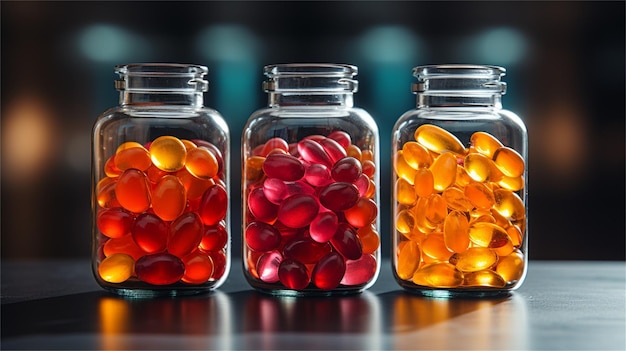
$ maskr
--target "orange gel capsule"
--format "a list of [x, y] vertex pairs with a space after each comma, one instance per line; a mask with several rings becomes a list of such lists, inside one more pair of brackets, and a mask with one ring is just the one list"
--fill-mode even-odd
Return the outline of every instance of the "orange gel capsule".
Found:
[[353, 157], [357, 159], [358, 160], [363, 161], [362, 157], [362, 153], [359, 147], [353, 144], [351, 144], [347, 147], [346, 152], [348, 157]]
[[119, 145], [116, 150], [116, 154], [120, 153], [121, 151], [133, 148], [143, 148], [145, 149], [143, 145], [137, 142], [133, 141], [127, 141], [129, 142], [125, 142]]
[[363, 254], [370, 254], [375, 252], [379, 248], [380, 244], [380, 238], [378, 233], [372, 225], [368, 226], [365, 226], [357, 230], [357, 236], [361, 243], [362, 250]]
[[104, 259], [98, 266], [98, 273], [103, 280], [112, 283], [121, 283], [129, 279], [133, 275], [134, 265], [134, 261], [132, 257], [126, 254], [120, 253], [116, 253]]
[[122, 173], [118, 179], [115, 189], [115, 195], [120, 204], [126, 209], [132, 212], [137, 213], [143, 212], [149, 208], [151, 203], [151, 194], [149, 181], [145, 174], [141, 171], [134, 169], [128, 169]]
[[415, 242], [411, 241], [407, 241], [402, 247], [398, 255], [396, 273], [401, 279], [408, 280], [412, 279], [415, 272], [419, 266], [421, 259], [421, 254], [420, 250], [418, 246]]
[[464, 252], [468, 248], [470, 243], [469, 232], [469, 223], [465, 214], [458, 211], [451, 211], [447, 216], [444, 222], [443, 228], [444, 238], [444, 243], [448, 249], [457, 253]]
[[471, 211], [474, 206], [471, 203], [465, 196], [464, 191], [456, 187], [448, 187], [442, 194], [442, 196], [446, 202], [449, 209], [463, 212], [467, 212]]
[[132, 143], [138, 145], [136, 146], [119, 149], [120, 150], [116, 153], [115, 160], [115, 164], [118, 169], [122, 171], [132, 168], [137, 169], [143, 171], [147, 170], [152, 164], [149, 152], [144, 147], [137, 143]]
[[452, 153], [444, 153], [435, 159], [430, 168], [431, 173], [432, 172], [434, 184], [434, 189], [440, 192], [444, 190], [455, 182], [456, 175], [457, 171], [457, 161], [456, 156]]
[[395, 229], [399, 232], [403, 234], [407, 234], [411, 232], [415, 226], [415, 219], [411, 211], [407, 210], [403, 210], [398, 213], [396, 218], [396, 222]]
[[146, 254], [136, 243], [131, 235], [126, 235], [119, 238], [113, 238], [108, 240], [103, 247], [103, 251], [104, 255], [108, 257], [117, 253], [123, 253], [131, 256], [135, 261]]
[[464, 190], [464, 195], [476, 208], [481, 209], [489, 209], [494, 205], [495, 201], [494, 195], [492, 191], [483, 183], [474, 182], [466, 186]]
[[393, 162], [395, 172], [398, 177], [404, 179], [411, 184], [413, 184], [415, 176], [416, 169], [412, 168], [405, 160], [402, 151], [398, 151], [395, 155], [394, 160], [394, 164]]
[[469, 227], [469, 237], [472, 242], [478, 246], [483, 247], [489, 247], [493, 239], [496, 238], [508, 237], [508, 236], [505, 230], [499, 226], [493, 223], [483, 222], [474, 222]]
[[424, 286], [442, 288], [452, 288], [460, 286], [463, 282], [463, 273], [461, 272], [452, 265], [448, 263], [431, 263], [422, 267], [416, 271], [412, 279], [415, 284]]
[[476, 132], [471, 135], [470, 141], [471, 145], [479, 152], [487, 157], [491, 158], [497, 149], [504, 146], [500, 141], [490, 134], [483, 132]]
[[186, 148], [183, 142], [178, 138], [171, 136], [161, 136], [153, 141], [150, 146], [150, 154], [153, 164], [161, 170], [169, 172], [174, 172], [179, 170], [184, 167], [186, 158]]
[[434, 177], [431, 171], [427, 168], [420, 168], [415, 172], [414, 183], [414, 190], [417, 195], [421, 197], [427, 197], [433, 193], [434, 187]]
[[378, 207], [374, 201], [365, 197], [360, 197], [355, 205], [348, 209], [344, 211], [345, 218], [353, 227], [357, 228], [361, 228], [369, 225], [375, 221], [377, 217], [378, 213]]
[[500, 275], [495, 272], [491, 270], [482, 270], [477, 272], [465, 273], [464, 278], [463, 286], [479, 287], [502, 288], [506, 285], [505, 281]]
[[105, 163], [104, 167], [104, 171], [107, 177], [115, 178], [119, 176], [122, 172], [121, 170], [116, 167], [115, 162], [115, 155], [112, 155]]
[[427, 198], [426, 205], [424, 209], [426, 218], [430, 223], [434, 224], [438, 224], [443, 223], [447, 215], [447, 206], [445, 201], [441, 195], [437, 194], [434, 194]]
[[186, 195], [185, 188], [181, 181], [175, 175], [165, 175], [159, 180], [154, 189], [152, 195], [152, 207], [155, 214], [165, 221], [172, 221], [182, 214], [186, 205]]
[[524, 188], [525, 184], [524, 176], [514, 177], [503, 176], [498, 182], [498, 185], [508, 190], [513, 191], [518, 191]]
[[502, 215], [508, 219], [512, 221], [517, 221], [524, 220], [526, 215], [526, 210], [523, 202], [521, 198], [515, 193], [505, 189], [497, 189], [494, 193], [494, 197], [495, 201], [494, 208], [497, 211]]
[[263, 169], [263, 165], [265, 161], [265, 157], [257, 156], [253, 156], [246, 159], [245, 174], [246, 180], [254, 182], [261, 179], [264, 174]]
[[416, 141], [430, 150], [440, 154], [449, 151], [462, 155], [465, 153], [465, 148], [461, 142], [451, 133], [437, 126], [429, 124], [425, 124], [417, 128], [414, 135]]
[[115, 191], [116, 179], [107, 177], [99, 181], [96, 187], [97, 201], [99, 206], [105, 208], [119, 207], [120, 206], [115, 196]]
[[198, 178], [189, 173], [186, 168], [184, 168], [177, 172], [176, 171], [176, 175], [183, 185], [186, 191], [186, 195], [189, 200], [199, 199], [203, 194], [210, 186], [215, 185], [215, 181], [211, 179], [205, 180]]
[[396, 182], [396, 199], [399, 204], [404, 205], [413, 205], [417, 200], [417, 195], [413, 186], [409, 182], [402, 178], [399, 178]]
[[212, 259], [208, 255], [204, 254], [199, 251], [196, 251], [184, 257], [183, 262], [185, 266], [185, 272], [181, 280], [186, 283], [193, 284], [201, 284], [207, 282], [212, 276], [214, 269], [214, 265]]
[[464, 167], [465, 166], [459, 165], [457, 165], [456, 176], [454, 183], [454, 185], [460, 188], [463, 188], [473, 181], [471, 177], [467, 174], [467, 172]]
[[193, 175], [198, 178], [205, 180], [211, 179], [213, 177], [217, 174], [219, 168], [217, 159], [212, 152], [203, 147], [197, 147], [188, 151], [185, 160], [185, 168]]
[[468, 175], [475, 181], [479, 182], [483, 182], [489, 179], [491, 174], [491, 170], [493, 161], [487, 157], [479, 153], [469, 153], [465, 158], [464, 163], [464, 167]]
[[442, 233], [437, 232], [435, 233], [431, 233], [426, 236], [421, 245], [422, 252], [427, 256], [435, 260], [442, 261], [447, 261], [453, 254], [453, 252], [449, 250], [445, 244], [444, 238]]
[[463, 272], [473, 272], [491, 268], [497, 261], [497, 255], [490, 248], [477, 247], [473, 247], [460, 254], [455, 254], [451, 261], [455, 262], [456, 268]]
[[496, 272], [508, 283], [515, 282], [521, 279], [523, 275], [525, 262], [523, 254], [519, 250], [515, 250], [515, 251], [508, 255], [500, 258], [498, 263], [496, 267]]
[[411, 167], [415, 169], [424, 168], [428, 168], [432, 163], [432, 157], [427, 149], [422, 145], [416, 142], [410, 141], [403, 145], [402, 149], [404, 157], [406, 161]]
[[516, 151], [511, 148], [507, 147], [502, 147], [495, 151], [493, 156], [493, 160], [500, 171], [505, 175], [511, 177], [518, 177], [523, 175], [525, 168], [524, 160], [522, 156]]

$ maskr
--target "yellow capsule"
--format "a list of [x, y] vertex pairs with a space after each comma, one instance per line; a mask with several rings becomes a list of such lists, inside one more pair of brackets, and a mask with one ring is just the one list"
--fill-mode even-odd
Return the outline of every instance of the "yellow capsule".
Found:
[[402, 150], [397, 151], [394, 157], [394, 163], [393, 163], [396, 174], [399, 178], [403, 178], [411, 184], [413, 184], [416, 170], [409, 165], [404, 158]]
[[426, 214], [426, 210], [427, 202], [428, 198], [418, 198], [416, 205], [413, 208], [413, 215], [414, 213], [416, 227], [421, 231], [425, 233], [429, 233], [433, 231], [438, 225], [432, 223], [427, 219]]
[[447, 248], [452, 251], [458, 253], [464, 252], [468, 248], [470, 243], [469, 232], [469, 223], [465, 213], [458, 211], [451, 211], [446, 217], [443, 227], [443, 232], [444, 242]]
[[395, 226], [397, 231], [403, 234], [407, 234], [411, 232], [415, 225], [415, 219], [411, 211], [407, 210], [401, 210], [396, 217], [396, 222]]
[[186, 139], [181, 139], [182, 143], [184, 144], [187, 151], [189, 151], [197, 147], [197, 145], [191, 141]]
[[449, 151], [461, 155], [465, 154], [465, 148], [458, 138], [449, 132], [442, 128], [431, 124], [424, 124], [417, 128], [415, 132], [415, 140], [428, 149], [439, 154]]
[[466, 186], [464, 190], [464, 195], [476, 208], [481, 209], [488, 209], [492, 207], [495, 202], [494, 193], [483, 183], [474, 182]]
[[461, 272], [452, 265], [448, 263], [432, 263], [424, 266], [417, 270], [413, 276], [412, 282], [418, 285], [439, 288], [451, 288], [460, 286], [463, 282], [463, 273]]
[[440, 192], [444, 190], [455, 182], [457, 170], [457, 161], [456, 156], [452, 153], [444, 153], [435, 159], [430, 168], [433, 175], [434, 183], [434, 189]]
[[454, 253], [448, 249], [445, 243], [443, 233], [439, 232], [434, 232], [429, 234], [428, 234], [421, 244], [422, 253], [436, 260], [441, 261], [447, 261]]
[[398, 254], [397, 271], [398, 277], [404, 280], [410, 280], [415, 272], [419, 266], [421, 259], [421, 253], [419, 248], [417, 244], [412, 241], [408, 241], [402, 247]]
[[490, 134], [483, 132], [476, 132], [471, 135], [470, 142], [472, 147], [482, 154], [490, 158], [491, 158], [497, 149], [504, 146], [499, 140]]
[[467, 212], [471, 211], [474, 206], [471, 203], [465, 196], [464, 191], [456, 187], [449, 187], [443, 191], [442, 196], [446, 202], [449, 209], [463, 212]]
[[495, 202], [494, 209], [506, 218], [514, 222], [524, 220], [526, 216], [526, 211], [525, 206], [521, 198], [515, 193], [505, 189], [498, 189], [493, 193]]
[[519, 153], [513, 149], [508, 147], [502, 147], [497, 149], [493, 156], [493, 160], [496, 165], [501, 172], [505, 175], [511, 177], [518, 177], [523, 175], [525, 169], [525, 165], [523, 157]]
[[134, 259], [129, 255], [121, 253], [116, 253], [105, 258], [98, 266], [98, 275], [105, 281], [112, 283], [121, 283], [129, 279], [133, 275], [134, 267]]
[[500, 275], [495, 272], [491, 270], [482, 270], [477, 272], [465, 273], [464, 278], [463, 286], [477, 287], [481, 287], [502, 288], [506, 286], [506, 282]]
[[186, 158], [186, 148], [183, 142], [178, 138], [171, 136], [161, 136], [154, 140], [150, 146], [150, 154], [153, 164], [160, 169], [167, 172], [174, 172], [179, 170], [184, 167]]
[[413, 187], [409, 182], [402, 178], [399, 178], [396, 182], [396, 198], [397, 202], [403, 205], [413, 205], [417, 199], [417, 195]]
[[423, 168], [429, 168], [432, 162], [432, 157], [427, 149], [422, 145], [413, 141], [411, 141], [404, 144], [402, 150], [406, 161], [412, 168], [416, 169]]
[[456, 174], [454, 185], [460, 188], [463, 188], [473, 181], [471, 177], [467, 174], [467, 172], [464, 167], [465, 166], [459, 165], [457, 165]]
[[503, 176], [500, 180], [497, 181], [497, 184], [503, 188], [504, 188], [511, 191], [518, 191], [524, 188], [525, 184], [524, 176], [514, 177]]
[[473, 272], [491, 268], [497, 261], [497, 254], [488, 248], [478, 247], [473, 247], [466, 250], [465, 252], [456, 254], [449, 260], [455, 263], [456, 268], [463, 272]]
[[143, 148], [145, 147], [141, 144], [137, 142], [133, 141], [128, 141], [130, 142], [125, 142], [119, 145], [116, 150], [116, 154], [123, 150], [129, 149], [132, 148]]
[[512, 283], [518, 281], [522, 278], [524, 272], [525, 262], [523, 252], [516, 250], [509, 255], [500, 258], [498, 263], [496, 267], [496, 272], [508, 283]]
[[481, 247], [489, 247], [491, 242], [495, 238], [498, 240], [503, 237], [509, 238], [506, 232], [503, 228], [493, 223], [485, 222], [476, 222], [469, 225], [469, 239], [475, 244]]
[[417, 195], [421, 197], [427, 197], [432, 194], [434, 187], [434, 178], [432, 172], [427, 168], [420, 168], [415, 171], [414, 183], [414, 190]]
[[470, 153], [465, 157], [464, 162], [464, 168], [469, 176], [475, 181], [480, 182], [486, 181], [490, 178], [491, 174], [491, 170], [493, 166], [493, 161], [484, 155], [477, 153]]
[[443, 223], [447, 215], [447, 206], [445, 201], [441, 195], [437, 194], [433, 194], [427, 198], [426, 205], [424, 208], [426, 218], [430, 223], [437, 224]]
[[491, 215], [489, 211], [481, 210], [476, 210], [470, 212], [470, 225], [481, 222], [490, 223], [496, 223], [496, 222], [495, 218]]
[[519, 247], [521, 244], [523, 236], [521, 229], [516, 225], [512, 225], [508, 227], [507, 227], [506, 231], [509, 236], [514, 247]]

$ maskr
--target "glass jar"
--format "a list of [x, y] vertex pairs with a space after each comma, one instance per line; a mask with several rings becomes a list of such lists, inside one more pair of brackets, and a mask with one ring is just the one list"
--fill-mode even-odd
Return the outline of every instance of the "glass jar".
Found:
[[522, 284], [527, 270], [527, 167], [528, 143], [526, 126], [517, 115], [502, 108], [501, 99], [506, 90], [506, 84], [500, 80], [506, 71], [500, 67], [472, 65], [434, 65], [413, 68], [413, 75], [418, 79], [412, 89], [417, 95], [417, 108], [404, 113], [394, 126], [392, 133], [393, 177], [393, 249], [392, 262], [395, 279], [403, 288], [425, 295], [439, 297], [459, 295], [496, 295], [510, 292]]
[[208, 88], [208, 82], [202, 78], [209, 72], [205, 66], [178, 64], [131, 64], [114, 67], [120, 79], [115, 81], [116, 88], [120, 93], [120, 105], [104, 112], [94, 123], [92, 139], [92, 263], [94, 276], [102, 287], [117, 294], [136, 297], [165, 295], [170, 296], [206, 292], [218, 287], [224, 282], [229, 271], [230, 260], [229, 187], [229, 129], [221, 115], [216, 111], [203, 106], [203, 94]]
[[258, 290], [277, 295], [332, 295], [358, 293], [371, 286], [377, 278], [380, 266], [379, 207], [379, 138], [377, 124], [365, 110], [353, 106], [353, 93], [357, 91], [356, 66], [329, 64], [281, 64], [265, 66], [264, 90], [269, 94], [269, 107], [253, 112], [246, 125], [242, 136], [243, 262], [244, 274], [249, 284]]

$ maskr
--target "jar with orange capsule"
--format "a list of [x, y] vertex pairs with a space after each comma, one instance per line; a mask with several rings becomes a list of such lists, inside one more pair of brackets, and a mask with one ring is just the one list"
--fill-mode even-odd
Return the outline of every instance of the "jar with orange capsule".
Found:
[[120, 93], [120, 105], [103, 112], [94, 123], [92, 138], [92, 266], [96, 281], [105, 289], [120, 295], [138, 297], [188, 295], [210, 291], [220, 286], [228, 275], [230, 262], [229, 151], [230, 137], [227, 123], [218, 112], [203, 105], [203, 94], [208, 90], [208, 83], [203, 77], [209, 72], [205, 66], [181, 64], [155, 64], [124, 64], [114, 68], [120, 79], [115, 81], [116, 88]]
[[417, 107], [403, 114], [392, 129], [393, 177], [392, 270], [399, 285], [410, 291], [433, 297], [484, 296], [507, 294], [519, 287], [525, 278], [528, 260], [527, 205], [528, 187], [527, 170], [528, 140], [526, 127], [520, 117], [502, 107], [501, 101], [507, 86], [501, 79], [505, 74], [504, 67], [473, 65], [431, 65], [415, 67], [412, 72], [417, 81], [413, 86], [413, 91], [417, 96]]

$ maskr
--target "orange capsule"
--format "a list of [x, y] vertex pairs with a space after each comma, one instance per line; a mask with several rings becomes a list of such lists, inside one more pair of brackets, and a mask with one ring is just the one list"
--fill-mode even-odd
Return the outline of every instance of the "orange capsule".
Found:
[[195, 143], [189, 140], [185, 139], [181, 139], [181, 141], [184, 145], [187, 151], [191, 151], [190, 150], [195, 148], [198, 146]]
[[263, 165], [266, 157], [257, 156], [253, 156], [246, 159], [245, 164], [245, 179], [248, 181], [256, 181], [261, 179], [264, 175], [263, 170]]
[[417, 195], [413, 186], [409, 182], [402, 178], [399, 178], [396, 182], [395, 190], [396, 192], [395, 196], [396, 200], [399, 204], [406, 205], [413, 205], [417, 199]]
[[201, 284], [207, 282], [212, 276], [214, 269], [214, 265], [211, 257], [198, 251], [196, 251], [186, 256], [182, 260], [185, 266], [185, 272], [181, 280], [186, 283], [193, 284]]
[[438, 225], [432, 223], [427, 219], [426, 214], [427, 202], [428, 198], [418, 198], [418, 200], [412, 211], [414, 216], [415, 221], [415, 225], [421, 232], [428, 233], [432, 232]]
[[406, 161], [412, 168], [416, 169], [423, 168], [429, 168], [432, 162], [432, 157], [427, 149], [422, 145], [418, 143], [413, 141], [409, 141], [403, 145], [402, 150]]
[[417, 195], [421, 197], [427, 197], [433, 193], [434, 187], [434, 178], [433, 174], [430, 169], [426, 168], [420, 168], [415, 171], [414, 184], [414, 190]]
[[504, 146], [499, 140], [490, 134], [483, 132], [476, 132], [471, 135], [470, 142], [472, 147], [482, 154], [490, 158], [491, 158], [497, 149]]
[[455, 182], [456, 175], [457, 171], [457, 161], [456, 156], [452, 153], [444, 153], [435, 159], [430, 168], [431, 173], [432, 172], [434, 184], [434, 189], [440, 192], [444, 190]]
[[444, 129], [434, 125], [429, 124], [425, 124], [417, 128], [414, 135], [416, 141], [430, 150], [440, 154], [448, 151], [462, 155], [465, 153], [465, 148], [458, 138]]
[[420, 264], [421, 258], [421, 254], [420, 250], [418, 246], [415, 242], [411, 241], [406, 241], [398, 253], [396, 272], [399, 278], [405, 280], [410, 280], [413, 276]]
[[485, 222], [473, 222], [469, 227], [469, 237], [472, 242], [477, 245], [481, 247], [489, 247], [493, 239], [496, 238], [508, 237], [508, 236], [505, 230], [499, 226], [493, 223]]
[[[137, 143], [131, 143], [132, 146], [129, 146], [121, 149], [119, 148], [115, 156], [115, 165], [119, 170], [123, 171], [132, 168], [137, 169], [143, 171], [147, 170], [152, 164], [149, 152], [141, 145]], [[126, 143], [119, 147], [122, 147], [124, 145], [130, 143]]]
[[378, 213], [378, 207], [374, 201], [365, 197], [360, 197], [357, 201], [355, 205], [348, 209], [344, 211], [345, 218], [353, 227], [357, 228], [361, 228], [367, 226], [371, 224], [376, 220]]
[[490, 270], [482, 270], [480, 271], [472, 272], [464, 274], [464, 280], [463, 285], [473, 287], [480, 287], [501, 288], [505, 287], [506, 283], [502, 277], [494, 271]]
[[149, 209], [151, 202], [151, 196], [150, 185], [147, 177], [144, 172], [134, 169], [128, 169], [119, 176], [115, 189], [115, 194], [118, 201], [122, 207], [132, 212], [139, 213]]
[[467, 212], [471, 211], [474, 206], [471, 203], [465, 196], [464, 191], [456, 187], [449, 187], [443, 191], [442, 195], [449, 209], [463, 212]]
[[351, 144], [347, 147], [346, 152], [348, 157], [353, 157], [357, 159], [358, 160], [363, 161], [362, 157], [362, 153], [359, 147], [353, 144]]
[[465, 213], [458, 211], [451, 211], [446, 217], [443, 227], [443, 235], [445, 244], [448, 249], [457, 253], [464, 252], [468, 248], [470, 243], [469, 232], [469, 223]]
[[369, 226], [365, 226], [357, 230], [357, 236], [361, 243], [362, 250], [363, 254], [370, 254], [375, 252], [379, 248], [380, 244], [380, 237], [378, 232], [376, 231], [374, 226], [370, 225]]
[[433, 194], [427, 198], [426, 205], [424, 208], [426, 218], [430, 223], [434, 224], [438, 224], [443, 223], [447, 215], [447, 206], [445, 201], [441, 195], [437, 194]]
[[470, 177], [465, 169], [463, 165], [457, 165], [456, 176], [454, 183], [454, 185], [460, 188], [463, 188], [473, 181], [471, 177]]
[[97, 201], [99, 206], [105, 208], [119, 207], [120, 206], [115, 196], [115, 191], [116, 179], [114, 178], [105, 177], [99, 181], [96, 187], [96, 195]]
[[104, 167], [104, 171], [107, 177], [115, 178], [119, 176], [122, 172], [115, 164], [115, 155], [112, 155], [105, 163]]
[[133, 141], [127, 141], [129, 142], [125, 142], [119, 145], [116, 150], [116, 154], [117, 154], [124, 150], [132, 148], [143, 148], [145, 147], [141, 144], [137, 142]]
[[497, 261], [497, 254], [488, 248], [478, 247], [473, 247], [468, 249], [464, 252], [459, 254], [455, 254], [451, 261], [455, 262], [456, 268], [463, 272], [473, 272], [491, 268]]
[[155, 166], [164, 171], [173, 172], [177, 171], [184, 167], [186, 158], [186, 148], [183, 142], [178, 138], [171, 136], [160, 136], [151, 143], [149, 152], [153, 163]]
[[525, 184], [524, 176], [514, 177], [503, 176], [497, 183], [501, 187], [511, 191], [518, 191], [524, 188]]
[[465, 197], [476, 207], [479, 209], [489, 209], [494, 205], [495, 201], [494, 194], [489, 187], [488, 187], [483, 183], [473, 182], [465, 187], [464, 192]]
[[211, 179], [217, 174], [219, 166], [217, 159], [213, 153], [204, 147], [197, 147], [187, 151], [185, 162], [185, 168], [193, 175], [198, 178], [205, 180]]
[[514, 247], [519, 247], [521, 244], [523, 236], [521, 229], [516, 225], [512, 225], [508, 227], [507, 227], [506, 231], [509, 236]]
[[490, 179], [492, 165], [493, 161], [484, 155], [477, 153], [470, 153], [465, 157], [464, 162], [464, 167], [468, 175], [475, 181], [479, 182], [483, 182]]
[[135, 262], [131, 256], [121, 253], [116, 253], [104, 259], [98, 266], [98, 275], [105, 281], [112, 283], [121, 283], [129, 279], [133, 275]]
[[119, 238], [113, 238], [108, 240], [105, 244], [103, 248], [103, 252], [106, 257], [119, 253], [123, 253], [129, 255], [135, 260], [136, 260], [147, 254], [136, 243], [131, 235], [126, 235]]
[[396, 152], [393, 164], [396, 175], [400, 178], [404, 179], [411, 184], [413, 184], [416, 170], [409, 165], [404, 158], [402, 150]]
[[515, 250], [515, 251], [508, 255], [500, 258], [498, 263], [496, 267], [496, 272], [508, 283], [519, 281], [522, 277], [524, 272], [525, 261], [523, 253], [519, 250]]
[[403, 234], [407, 234], [411, 232], [415, 226], [415, 219], [411, 211], [407, 210], [401, 210], [396, 217], [395, 225], [395, 229], [399, 232]]
[[417, 285], [440, 288], [451, 288], [460, 286], [463, 282], [463, 273], [459, 271], [456, 267], [448, 263], [433, 263], [425, 265], [416, 271], [412, 279], [413, 282]]
[[186, 205], [186, 195], [185, 188], [181, 181], [174, 175], [165, 175], [159, 180], [154, 189], [152, 195], [152, 207], [155, 214], [165, 221], [172, 221], [183, 213]]
[[445, 244], [444, 237], [443, 233], [438, 232], [434, 232], [427, 235], [423, 241], [421, 245], [422, 252], [427, 256], [436, 260], [441, 261], [447, 261], [453, 254], [453, 252], [449, 250]]
[[515, 193], [505, 189], [498, 189], [493, 192], [495, 202], [494, 209], [506, 218], [512, 221], [520, 221], [525, 219], [526, 215], [526, 210], [523, 202], [521, 198]]
[[369, 150], [362, 150], [361, 153], [361, 161], [365, 161], [368, 160], [373, 162], [374, 160], [374, 155], [373, 151]]
[[201, 179], [194, 176], [187, 171], [184, 167], [175, 174], [183, 185], [186, 191], [186, 196], [188, 200], [199, 199], [207, 189], [211, 186], [215, 184], [215, 181], [211, 179], [207, 180]]
[[511, 177], [518, 177], [524, 174], [525, 167], [525, 163], [523, 158], [518, 152], [511, 148], [507, 147], [502, 147], [497, 149], [493, 156], [493, 160], [496, 165], [501, 172], [505, 175]]

